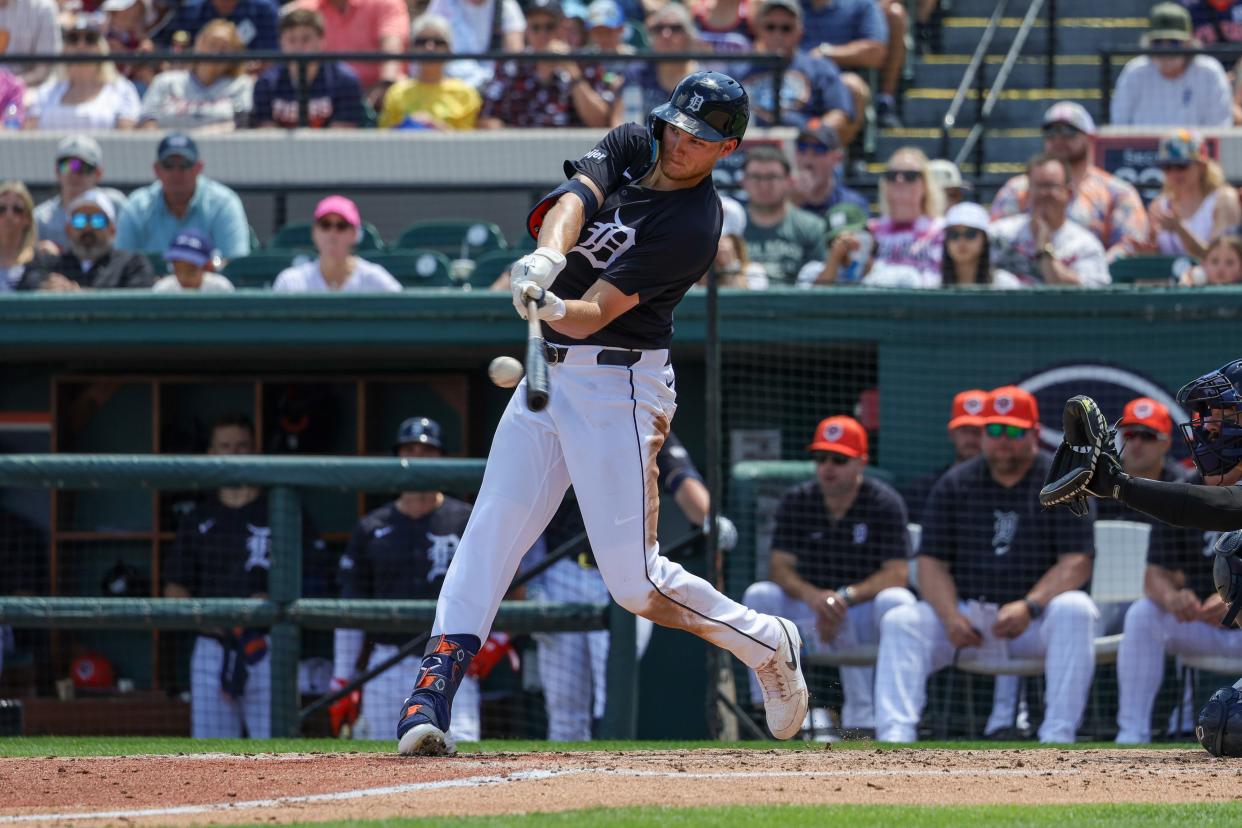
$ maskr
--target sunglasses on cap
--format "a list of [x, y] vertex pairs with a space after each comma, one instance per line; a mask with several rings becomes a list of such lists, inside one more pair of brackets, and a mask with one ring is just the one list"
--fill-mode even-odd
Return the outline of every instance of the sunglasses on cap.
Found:
[[1041, 133], [1045, 138], [1058, 137], [1070, 138], [1078, 135], [1081, 131], [1067, 123], [1054, 123], [1042, 127]]
[[819, 142], [799, 141], [795, 143], [797, 152], [809, 153], [822, 156], [829, 154], [832, 150], [827, 146]]
[[77, 173], [83, 175], [89, 175], [93, 173], [97, 170], [96, 166], [78, 158], [65, 158], [57, 161], [56, 169], [59, 175], [67, 175], [71, 173]]
[[105, 229], [109, 223], [107, 217], [101, 213], [75, 213], [70, 218], [70, 223], [73, 228], [79, 230], [89, 227], [93, 229], [100, 230]]
[[1003, 437], [1014, 440], [1021, 439], [1025, 437], [1030, 430], [1029, 428], [998, 423], [989, 423], [984, 426], [984, 431], [987, 436], [993, 438], [999, 438]]
[[173, 156], [159, 161], [159, 164], [162, 169], [172, 171], [185, 171], [191, 169], [195, 164], [183, 158]]
[[897, 169], [895, 170], [886, 170], [882, 175], [885, 181], [892, 183], [896, 182], [907, 183], [912, 183], [922, 179], [923, 175], [922, 171]]
[[[449, 46], [448, 41], [442, 38], [432, 37], [419, 37], [412, 40], [412, 45], [419, 48], [445, 48]], [[528, 28], [537, 28], [533, 25]]]
[[64, 45], [96, 45], [101, 41], [101, 36], [100, 32], [88, 29], [84, 30], [75, 30], [64, 31], [62, 36]]
[[330, 219], [325, 218], [316, 221], [316, 225], [320, 230], [342, 232], [355, 230], [353, 225], [343, 220], [334, 221]]
[[27, 211], [24, 205], [18, 204], [8, 204], [0, 203], [0, 217], [11, 211], [16, 216], [21, 216], [25, 215]]
[[961, 239], [974, 241], [982, 235], [982, 231], [976, 228], [968, 227], [962, 227], [964, 228], [950, 229], [946, 231], [946, 238], [949, 242]]
[[823, 452], [821, 453], [816, 453], [813, 458], [816, 464], [822, 464], [826, 462], [836, 466], [845, 466], [852, 458], [842, 454], [829, 452]]

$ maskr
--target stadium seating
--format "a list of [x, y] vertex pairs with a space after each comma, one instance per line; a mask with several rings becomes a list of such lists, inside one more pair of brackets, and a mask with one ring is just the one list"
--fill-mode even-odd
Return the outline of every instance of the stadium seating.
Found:
[[1109, 267], [1110, 275], [1114, 284], [1155, 283], [1168, 283], [1174, 276], [1173, 267], [1180, 257], [1157, 255], [1151, 256], [1135, 256], [1116, 259]]
[[[313, 244], [311, 231], [312, 227], [310, 222], [300, 222], [283, 225], [271, 241], [271, 247], [281, 249], [309, 250], [313, 249]], [[362, 234], [356, 248], [361, 251], [376, 251], [385, 249], [385, 245], [377, 229], [371, 223], [363, 223]]]
[[393, 249], [366, 254], [366, 258], [388, 270], [406, 288], [452, 287], [456, 285], [451, 277], [450, 259], [440, 251], [425, 249]]
[[247, 256], [229, 261], [224, 270], [224, 274], [237, 288], [269, 288], [279, 273], [293, 263], [298, 256], [305, 257], [305, 251], [269, 248], [255, 252]]
[[476, 290], [489, 288], [501, 274], [507, 272], [511, 264], [522, 255], [519, 251], [510, 250], [496, 250], [485, 253], [475, 258], [475, 269], [467, 283], [471, 288]]
[[507, 248], [507, 243], [501, 230], [496, 224], [469, 219], [422, 220], [410, 226], [399, 236], [396, 247], [402, 249], [436, 250], [452, 258], [471, 258], [488, 251]]

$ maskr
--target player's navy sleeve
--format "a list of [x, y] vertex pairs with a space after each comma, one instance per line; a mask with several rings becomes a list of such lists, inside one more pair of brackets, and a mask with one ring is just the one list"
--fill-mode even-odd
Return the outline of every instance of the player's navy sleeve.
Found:
[[191, 511], [182, 518], [178, 526], [176, 537], [170, 554], [163, 562], [163, 576], [165, 585], [172, 583], [178, 584], [188, 590], [192, 595], [196, 594], [199, 586], [196, 574], [198, 556], [197, 551], [199, 540], [196, 511]]
[[1230, 531], [1242, 529], [1242, 488], [1235, 486], [1211, 486], [1167, 482], [1132, 477], [1120, 487], [1119, 498], [1124, 504], [1172, 525], [1214, 531]]
[[585, 175], [599, 187], [606, 197], [624, 185], [638, 179], [648, 170], [655, 159], [656, 147], [645, 126], [633, 123], [627, 123], [614, 128], [590, 151], [576, 161], [566, 161], [564, 171], [567, 179], [578, 173]]
[[674, 496], [678, 489], [689, 479], [702, 480], [701, 476], [683, 445], [674, 433], [670, 433], [656, 458], [661, 484], [665, 492]]
[[935, 558], [950, 566], [956, 561], [956, 511], [958, 504], [958, 491], [957, 482], [954, 475], [941, 476], [933, 487], [923, 513], [922, 534], [919, 554]]
[[344, 551], [338, 561], [337, 580], [341, 599], [363, 599], [372, 597], [370, 586], [370, 564], [366, 549], [368, 533], [361, 520], [355, 527]]

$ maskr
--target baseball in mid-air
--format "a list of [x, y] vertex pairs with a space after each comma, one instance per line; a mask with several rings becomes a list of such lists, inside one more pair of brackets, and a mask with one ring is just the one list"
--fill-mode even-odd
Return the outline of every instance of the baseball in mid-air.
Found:
[[522, 378], [524, 371], [522, 364], [519, 360], [509, 356], [498, 356], [491, 362], [488, 371], [489, 377], [494, 384], [503, 388], [514, 388]]

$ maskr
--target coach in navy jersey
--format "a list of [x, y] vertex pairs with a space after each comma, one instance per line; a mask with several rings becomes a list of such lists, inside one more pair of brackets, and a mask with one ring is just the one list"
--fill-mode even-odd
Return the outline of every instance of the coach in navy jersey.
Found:
[[918, 573], [922, 602], [891, 611], [882, 622], [876, 686], [877, 740], [913, 742], [926, 699], [926, 681], [930, 674], [960, 659], [987, 665], [1013, 658], [1043, 657], [1047, 684], [1045, 716], [1038, 733], [1041, 742], [1073, 742], [1084, 710], [1094, 668], [1093, 642], [1098, 609], [1082, 588], [1090, 576], [1094, 546], [1092, 520], [1079, 520], [1066, 510], [1043, 510], [1038, 497], [1052, 457], [1039, 448], [1039, 417], [1035, 398], [1024, 389], [1008, 386], [992, 390], [984, 412], [983, 456], [951, 468], [934, 486], [925, 509]]
[[[395, 500], [376, 509], [359, 520], [337, 567], [342, 599], [378, 599], [385, 600], [436, 599], [470, 515], [470, 505], [438, 491], [402, 492]], [[390, 733], [392, 716], [413, 683], [421, 660], [412, 656], [368, 682], [363, 688], [359, 718], [352, 729], [354, 738], [384, 738]], [[399, 634], [365, 634], [359, 629], [338, 629], [335, 634], [334, 663], [334, 686], [341, 686], [361, 669], [389, 658], [410, 636]], [[400, 458], [423, 458], [444, 456], [440, 423], [425, 417], [410, 417], [399, 426], [393, 451]], [[477, 742], [479, 731], [477, 680], [468, 677], [459, 693], [452, 731], [457, 739]]]
[[[861, 424], [849, 416], [832, 416], [820, 422], [808, 447], [816, 463], [815, 478], [790, 489], [782, 499], [776, 515], [768, 573], [770, 579], [749, 586], [742, 603], [759, 611], [786, 617], [797, 624], [810, 652], [827, 652], [878, 643], [881, 619], [893, 608], [915, 603], [915, 596], [905, 587], [910, 548], [906, 507], [900, 495], [888, 485], [862, 474], [868, 460], [868, 439]], [[840, 667], [844, 700], [840, 725], [848, 731], [869, 731], [874, 728], [873, 695], [874, 671], [873, 667]], [[759, 684], [751, 678], [751, 694], [756, 704], [762, 701]]]
[[[174, 545], [164, 565], [164, 597], [182, 598], [195, 597], [266, 597], [272, 537], [267, 494], [254, 486], [223, 487], [181, 517]], [[191, 658], [191, 717], [193, 738], [240, 738], [244, 733], [252, 738], [270, 738], [270, 669], [267, 630], [238, 628], [198, 634]], [[252, 421], [244, 415], [229, 415], [214, 421], [210, 429], [208, 455], [248, 455], [254, 453], [255, 433]], [[303, 518], [303, 595], [322, 596], [325, 578], [324, 547], [307, 519]]]

